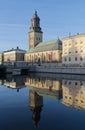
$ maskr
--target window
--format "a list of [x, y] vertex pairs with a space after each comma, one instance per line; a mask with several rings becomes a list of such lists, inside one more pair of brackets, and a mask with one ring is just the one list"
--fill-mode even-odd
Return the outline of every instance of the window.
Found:
[[82, 101], [81, 99], [81, 103], [85, 103]]
[[80, 52], [83, 52], [83, 49], [81, 49]]
[[81, 56], [80, 58], [81, 62], [83, 59]]
[[81, 87], [83, 84], [81, 81], [80, 83]]
[[77, 82], [75, 82], [75, 85], [77, 85]]
[[36, 37], [36, 40], [38, 40], [38, 37]]
[[71, 85], [71, 82], [69, 82], [69, 85]]
[[67, 99], [67, 96], [64, 97]]
[[75, 57], [75, 61], [77, 61], [77, 57]]
[[63, 59], [66, 61], [67, 61], [67, 58]]
[[71, 57], [69, 57], [69, 61], [71, 61]]
[[67, 83], [67, 81], [65, 81], [65, 86]]
[[74, 100], [77, 102], [78, 102], [78, 99]]
[[75, 51], [75, 53], [78, 53], [78, 51]]
[[69, 46], [71, 46], [71, 43], [69, 41]]

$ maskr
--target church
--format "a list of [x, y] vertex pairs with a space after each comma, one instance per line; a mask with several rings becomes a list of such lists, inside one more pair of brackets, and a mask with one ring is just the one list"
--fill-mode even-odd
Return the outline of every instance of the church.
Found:
[[37, 13], [37, 11], [35, 11], [33, 17], [32, 15], [31, 24], [30, 30], [28, 34], [29, 43], [28, 41], [29, 46], [29, 50], [28, 51], [25, 55], [25, 61], [31, 63], [36, 63], [49, 62], [47, 63], [51, 62], [58, 63], [58, 62], [62, 62], [62, 42], [59, 38], [57, 39], [44, 42], [43, 41], [43, 34], [42, 30], [40, 26], [40, 19]]

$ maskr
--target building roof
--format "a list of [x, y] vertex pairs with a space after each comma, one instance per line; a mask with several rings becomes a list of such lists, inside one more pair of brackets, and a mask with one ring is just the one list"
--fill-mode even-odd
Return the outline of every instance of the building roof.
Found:
[[43, 96], [54, 99], [58, 99], [62, 98], [62, 94], [60, 97], [59, 92], [60, 91], [62, 90], [55, 91], [57, 90], [55, 90], [49, 91], [49, 88], [40, 88], [33, 86], [29, 85], [29, 86], [31, 90], [35, 90], [36, 91], [38, 95]]
[[67, 37], [65, 37], [61, 40], [65, 40], [71, 38], [75, 38], [85, 36], [85, 33], [80, 34], [78, 33], [75, 35], [70, 35]]
[[54, 40], [53, 40], [45, 42], [41, 42], [34, 48], [29, 50], [28, 53], [41, 52], [45, 51], [58, 50], [62, 50], [62, 42], [58, 39]]
[[23, 53], [27, 52], [25, 50], [19, 49], [19, 47], [15, 48], [16, 49], [12, 48], [12, 49], [2, 52], [5, 53], [14, 51]]

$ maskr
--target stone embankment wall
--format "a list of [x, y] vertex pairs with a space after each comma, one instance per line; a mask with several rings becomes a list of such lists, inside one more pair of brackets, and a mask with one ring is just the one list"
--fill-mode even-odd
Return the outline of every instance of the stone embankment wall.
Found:
[[30, 72], [37, 72], [50, 73], [55, 73], [68, 74], [85, 74], [85, 67], [81, 68], [82, 67], [68, 67], [70, 68], [66, 67], [56, 67], [42, 66], [30, 66], [29, 69]]

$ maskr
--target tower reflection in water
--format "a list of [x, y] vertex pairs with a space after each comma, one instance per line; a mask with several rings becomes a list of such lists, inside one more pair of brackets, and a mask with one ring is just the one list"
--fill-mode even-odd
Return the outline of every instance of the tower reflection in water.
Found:
[[37, 78], [30, 77], [26, 78], [26, 80], [25, 85], [29, 87], [30, 87], [29, 94], [29, 104], [32, 114], [32, 119], [34, 123], [35, 126], [38, 127], [38, 124], [40, 120], [40, 117], [43, 105], [43, 97], [45, 96], [49, 98], [56, 99], [61, 99], [62, 97], [62, 84], [61, 80], [57, 80], [49, 79]]
[[29, 104], [32, 114], [32, 119], [36, 128], [38, 125], [38, 123], [40, 119], [40, 115], [42, 110], [43, 102], [43, 97], [38, 95], [36, 91], [35, 93], [35, 90], [29, 90]]

